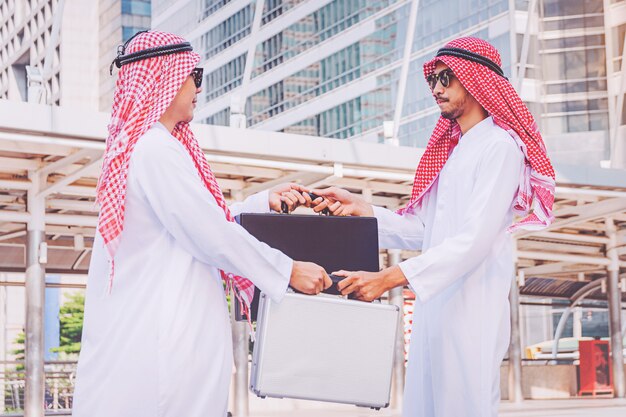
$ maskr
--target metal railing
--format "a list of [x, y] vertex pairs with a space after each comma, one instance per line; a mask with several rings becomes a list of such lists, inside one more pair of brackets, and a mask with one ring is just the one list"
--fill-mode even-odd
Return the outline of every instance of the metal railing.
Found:
[[[47, 415], [69, 415], [72, 407], [76, 369], [76, 361], [51, 361], [45, 363], [45, 395], [44, 404]], [[19, 416], [23, 415], [25, 385], [24, 361], [0, 361], [0, 389], [2, 389], [2, 396], [0, 400], [0, 416]]]

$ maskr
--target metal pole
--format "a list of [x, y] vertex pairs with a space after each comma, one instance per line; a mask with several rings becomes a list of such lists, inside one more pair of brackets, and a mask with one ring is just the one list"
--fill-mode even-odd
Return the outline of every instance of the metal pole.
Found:
[[528, 58], [529, 45], [530, 41], [531, 24], [534, 12], [536, 8], [537, 0], [530, 0], [527, 15], [526, 29], [523, 37], [521, 53], [520, 58], [520, 64], [518, 73], [516, 79], [516, 90], [521, 93], [522, 86], [525, 75]]
[[624, 372], [623, 342], [621, 328], [621, 289], [619, 283], [619, 259], [617, 251], [617, 229], [612, 218], [607, 218], [606, 222], [607, 236], [609, 240], [607, 247], [607, 256], [611, 262], [607, 269], [607, 295], [609, 310], [609, 321], [612, 361], [615, 393], [615, 397], [623, 399], [626, 395], [626, 382]]
[[40, 186], [40, 178], [38, 172], [29, 172], [29, 178], [33, 186], [27, 192], [27, 206], [31, 217], [27, 225], [27, 248], [26, 255], [27, 261], [25, 283], [26, 309], [25, 342], [25, 367], [26, 371], [24, 417], [44, 417], [44, 409], [45, 376], [44, 369], [44, 330], [43, 325], [44, 313], [45, 270], [43, 265], [46, 261], [45, 224], [45, 209], [44, 198], [37, 196]]
[[560, 340], [569, 316], [579, 303], [589, 295], [596, 291], [598, 287], [601, 287], [605, 281], [604, 279], [599, 279], [588, 283], [571, 296], [570, 301], [570, 305], [565, 309], [560, 318], [555, 332], [554, 334], [552, 350], [552, 359], [556, 361], [557, 357]]
[[[603, 0], [603, 9], [607, 16], [604, 20], [605, 42], [604, 41], [605, 55], [606, 80], [610, 80], [614, 79], [614, 73], [613, 50], [619, 49], [614, 46], [614, 42], [617, 42], [617, 36], [611, 36], [612, 28], [611, 23], [611, 19], [608, 18], [608, 12], [611, 7], [611, 0]], [[619, 124], [616, 126], [614, 122], [619, 120], [616, 115], [617, 96], [613, 97], [609, 93], [608, 102], [608, 112], [609, 148], [609, 156], [611, 160], [611, 167], [616, 168], [613, 163], [614, 156], [612, 142], [613, 144], [614, 130], [619, 129]]]
[[[626, 66], [624, 62], [626, 55], [626, 33], [624, 36], [623, 42], [621, 69], [621, 74], [619, 88], [616, 100], [613, 124], [613, 130], [609, 130], [611, 137], [610, 143], [611, 145], [611, 151], [610, 155], [611, 159], [611, 168], [626, 168], [626, 160], [620, 150], [625, 148], [623, 144], [618, 144], [620, 137], [619, 132], [621, 123], [620, 121], [623, 110], [624, 102], [624, 96], [626, 92]], [[624, 140], [622, 137], [622, 143]]]
[[[403, 291], [403, 287], [397, 287], [389, 290], [389, 303], [400, 307], [400, 316], [397, 325], [396, 343], [394, 356], [392, 384], [390, 406], [395, 409], [401, 409], [403, 402], [403, 396], [405, 377], [405, 363], [404, 342], [403, 319], [402, 313], [404, 304]], [[398, 249], [391, 249], [387, 251], [388, 257], [388, 266], [393, 266], [398, 265], [401, 261], [401, 251]]]
[[246, 107], [248, 95], [247, 90], [249, 84], [252, 77], [252, 73], [254, 68], [255, 53], [257, 45], [255, 38], [260, 28], [263, 12], [265, 0], [256, 0], [254, 16], [249, 35], [250, 41], [247, 51], [245, 64], [240, 88], [231, 97], [231, 106], [230, 127], [245, 128], [247, 123], [246, 116]]
[[233, 301], [231, 298], [231, 315], [232, 329], [233, 353], [235, 368], [235, 372], [233, 389], [234, 393], [233, 412], [233, 416], [238, 417], [247, 417], [249, 413], [248, 384], [248, 324], [244, 321], [239, 322], [235, 320], [234, 307]]
[[[0, 358], [3, 362], [0, 365], [0, 386], [6, 392], [10, 386], [9, 380], [6, 376], [7, 367], [5, 362], [7, 359], [6, 355], [7, 337], [7, 315], [8, 311], [7, 304], [7, 295], [8, 289], [6, 285], [7, 278], [5, 273], [0, 273], [0, 324], [3, 328], [0, 331]], [[7, 407], [7, 402], [8, 398], [5, 394], [0, 397], [0, 413], [5, 412]]]
[[[233, 383], [233, 408], [233, 416], [238, 417], [247, 417], [249, 413], [248, 374], [249, 337], [248, 330], [248, 323], [245, 321], [235, 321], [234, 300], [231, 298], [231, 314], [233, 353], [235, 372]], [[241, 191], [237, 191], [232, 194], [235, 201], [243, 201], [243, 194]]]
[[398, 140], [398, 134], [403, 105], [409, 70], [411, 53], [414, 38], [419, 5], [419, 0], [412, 0], [408, 22], [407, 33], [405, 40], [402, 63], [395, 106], [393, 124], [393, 136], [394, 140]]
[[[519, 297], [519, 284], [517, 274], [514, 274], [512, 281], [511, 289], [509, 297], [511, 317], [511, 339], [509, 349], [509, 366], [508, 373], [509, 378], [508, 391], [509, 401], [516, 403], [524, 401], [522, 387], [522, 373], [521, 340], [519, 310], [520, 306]], [[517, 263], [514, 269], [517, 272]]]
[[582, 311], [581, 307], [576, 307], [573, 311], [573, 337], [579, 340], [582, 336]]

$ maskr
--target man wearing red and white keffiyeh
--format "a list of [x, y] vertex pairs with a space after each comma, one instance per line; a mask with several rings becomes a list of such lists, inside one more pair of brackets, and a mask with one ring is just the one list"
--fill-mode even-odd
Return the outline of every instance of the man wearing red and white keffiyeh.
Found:
[[[397, 286], [409, 285], [416, 294], [404, 399], [404, 417], [497, 417], [499, 398], [500, 365], [509, 344], [510, 318], [508, 296], [514, 271], [512, 231], [519, 228], [536, 229], [544, 227], [552, 221], [555, 181], [554, 172], [533, 118], [503, 73], [499, 52], [485, 40], [469, 37], [453, 40], [440, 49], [435, 57], [424, 65], [424, 76], [442, 113], [417, 168], [410, 203], [397, 213], [372, 205], [342, 189], [312, 190], [326, 199], [314, 210], [330, 209], [333, 214], [374, 216], [378, 219], [380, 246], [387, 248], [421, 250], [422, 254], [378, 273], [341, 271], [334, 273], [346, 277], [339, 285], [343, 293], [355, 293], [359, 299], [370, 300]], [[515, 214], [523, 216], [514, 222]]]
[[120, 48], [113, 64], [120, 67], [97, 197], [101, 208], [89, 271], [82, 342], [73, 407], [74, 417], [181, 417], [225, 416], [232, 365], [232, 346], [229, 315], [224, 291], [238, 298], [247, 310], [256, 284], [275, 301], [280, 301], [289, 284], [305, 293], [316, 294], [331, 283], [325, 271], [316, 264], [295, 261], [251, 236], [233, 220], [235, 213], [279, 211], [281, 203], [291, 199], [310, 200], [304, 189], [296, 184], [284, 184], [250, 197], [242, 203], [228, 207], [206, 158], [189, 126], [202, 80], [202, 69], [196, 67], [200, 59], [187, 41], [175, 35], [154, 31], [139, 33]]

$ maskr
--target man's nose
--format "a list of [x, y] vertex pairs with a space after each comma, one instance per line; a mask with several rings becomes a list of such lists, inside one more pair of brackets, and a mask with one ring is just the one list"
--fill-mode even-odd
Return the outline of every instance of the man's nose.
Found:
[[437, 82], [433, 90], [433, 95], [436, 97], [444, 92], [444, 88], [440, 80], [437, 80]]

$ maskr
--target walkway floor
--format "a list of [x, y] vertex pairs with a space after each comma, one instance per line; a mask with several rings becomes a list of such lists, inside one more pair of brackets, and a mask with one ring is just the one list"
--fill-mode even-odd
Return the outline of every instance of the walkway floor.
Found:
[[[626, 400], [608, 399], [570, 399], [568, 400], [529, 400], [519, 404], [503, 402], [500, 409], [499, 417], [626, 417]], [[348, 405], [328, 404], [318, 402], [274, 399], [261, 399], [250, 396], [250, 417], [401, 417], [401, 413], [396, 410], [385, 409], [378, 411], [366, 409]]]

